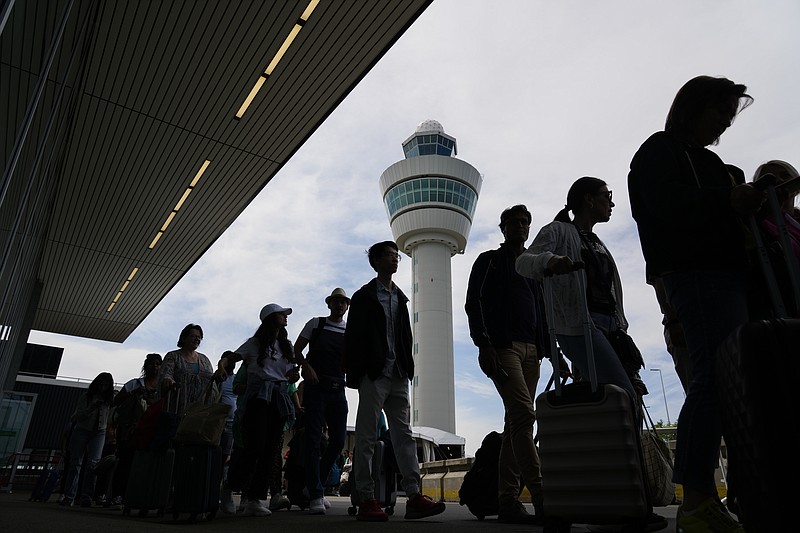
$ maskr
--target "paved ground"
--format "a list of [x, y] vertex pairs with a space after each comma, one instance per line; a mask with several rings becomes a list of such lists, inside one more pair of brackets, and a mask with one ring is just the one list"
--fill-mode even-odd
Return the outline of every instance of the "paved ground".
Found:
[[[229, 532], [244, 533], [250, 531], [263, 533], [265, 527], [286, 533], [356, 533], [379, 529], [383, 532], [426, 533], [443, 533], [442, 527], [458, 527], [458, 533], [481, 533], [494, 528], [498, 533], [522, 531], [537, 533], [543, 530], [539, 527], [501, 524], [492, 516], [480, 522], [464, 507], [452, 502], [448, 503], [444, 514], [425, 520], [404, 520], [405, 498], [399, 497], [395, 513], [387, 523], [377, 524], [359, 522], [348, 515], [349, 497], [329, 497], [332, 507], [325, 516], [312, 516], [295, 508], [290, 511], [280, 511], [269, 517], [253, 518], [220, 515], [210, 522], [204, 521], [188, 524], [185, 515], [175, 523], [171, 517], [124, 517], [120, 511], [98, 508], [61, 507], [54, 501], [38, 503], [28, 501], [29, 493], [20, 492], [9, 494], [0, 494], [0, 531], [9, 533], [42, 532], [59, 533], [77, 531], [88, 533], [111, 533], [177, 531], [185, 531], [189, 528], [204, 532]], [[669, 525], [664, 531], [672, 533], [675, 529], [676, 505], [655, 510], [668, 519]], [[571, 533], [585, 533], [593, 530], [583, 526], [573, 526]]]

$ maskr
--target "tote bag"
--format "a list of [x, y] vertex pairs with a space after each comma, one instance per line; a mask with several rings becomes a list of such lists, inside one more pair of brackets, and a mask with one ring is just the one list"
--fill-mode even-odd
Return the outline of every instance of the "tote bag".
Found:
[[231, 407], [227, 404], [215, 401], [214, 382], [213, 379], [209, 384], [201, 400], [188, 405], [178, 425], [174, 440], [182, 444], [203, 444], [213, 446], [219, 446], [221, 438]]
[[673, 471], [673, 464], [671, 452], [666, 442], [657, 435], [654, 425], [647, 409], [643, 406], [646, 415], [645, 420], [645, 428], [642, 432], [642, 442], [645, 476], [652, 505], [657, 507], [670, 505], [675, 497], [675, 485], [672, 481]]

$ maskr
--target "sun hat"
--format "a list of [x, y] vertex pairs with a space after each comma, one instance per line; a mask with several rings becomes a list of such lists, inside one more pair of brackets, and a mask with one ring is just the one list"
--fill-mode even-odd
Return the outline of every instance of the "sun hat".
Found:
[[259, 316], [261, 321], [263, 321], [270, 315], [276, 313], [283, 313], [289, 316], [292, 312], [292, 308], [285, 308], [275, 303], [271, 303], [264, 306], [261, 311]]
[[350, 299], [351, 298], [347, 297], [345, 290], [341, 288], [336, 288], [332, 291], [331, 295], [325, 298], [325, 304], [329, 304], [331, 299], [336, 298], [341, 298], [345, 299], [348, 305], [350, 304]]

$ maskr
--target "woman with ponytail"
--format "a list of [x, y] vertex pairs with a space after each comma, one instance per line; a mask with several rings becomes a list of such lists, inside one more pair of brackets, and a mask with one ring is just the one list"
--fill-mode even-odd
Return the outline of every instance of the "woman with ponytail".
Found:
[[[593, 323], [592, 332], [597, 380], [602, 384], [614, 384], [626, 390], [632, 399], [636, 399], [636, 391], [642, 394], [647, 392], [636, 371], [627, 372], [607, 337], [618, 329], [625, 331], [628, 326], [622, 303], [622, 287], [617, 268], [610, 252], [593, 231], [595, 224], [609, 221], [614, 205], [611, 192], [604, 181], [593, 177], [580, 177], [569, 189], [566, 205], [556, 216], [553, 222], [543, 227], [527, 250], [516, 259], [516, 269], [523, 276], [542, 280], [547, 270], [560, 275], [553, 278], [554, 326], [560, 347], [579, 375], [586, 377], [590, 374], [583, 332], [586, 304], [589, 309]], [[586, 303], [578, 290], [578, 279], [583, 273], [574, 271], [574, 262], [584, 262], [586, 277]]]
[[225, 352], [220, 360], [217, 373], [224, 379], [227, 375], [226, 369], [238, 362], [243, 360], [247, 370], [247, 387], [240, 412], [245, 445], [241, 459], [232, 464], [222, 496], [223, 511], [230, 512], [233, 508], [232, 491], [240, 491], [248, 495], [248, 502], [243, 512], [243, 516], [268, 516], [272, 511], [262, 502], [266, 499], [275, 466], [274, 456], [280, 454], [285, 422], [294, 420], [294, 407], [288, 392], [288, 384], [299, 380], [299, 370], [294, 361], [293, 348], [286, 329], [287, 319], [292, 310], [276, 304], [267, 304], [260, 312], [261, 323], [255, 334], [234, 352]]

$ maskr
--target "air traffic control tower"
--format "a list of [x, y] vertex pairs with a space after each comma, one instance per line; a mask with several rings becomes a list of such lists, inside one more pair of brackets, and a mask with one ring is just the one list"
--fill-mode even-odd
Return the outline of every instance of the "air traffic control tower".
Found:
[[380, 177], [380, 185], [394, 238], [400, 250], [411, 257], [413, 289], [412, 298], [413, 352], [416, 370], [411, 393], [412, 415], [410, 425], [435, 428], [455, 434], [455, 413], [451, 257], [464, 252], [482, 183], [482, 175], [470, 164], [453, 156], [457, 154], [456, 139], [444, 133], [441, 123], [427, 119], [416, 128], [416, 132], [403, 142], [405, 158], [386, 169]]

